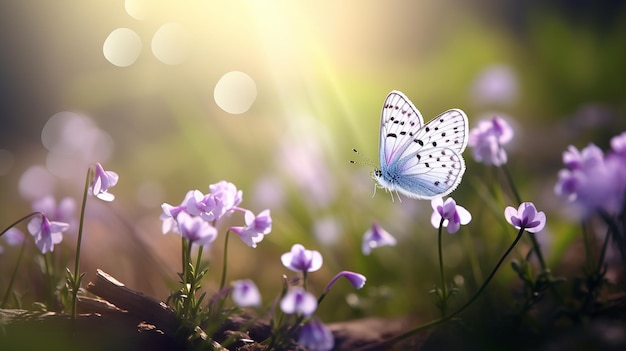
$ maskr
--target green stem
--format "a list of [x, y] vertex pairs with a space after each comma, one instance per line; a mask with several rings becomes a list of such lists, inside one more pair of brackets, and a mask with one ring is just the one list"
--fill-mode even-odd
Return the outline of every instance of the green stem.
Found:
[[447, 287], [444, 270], [443, 263], [442, 236], [442, 231], [444, 220], [444, 218], [442, 217], [439, 224], [438, 233], [438, 248], [439, 262], [441, 285], [442, 293], [440, 297], [441, 298], [440, 303], [441, 303], [440, 307], [442, 318], [445, 317], [445, 314], [447, 306]]
[[224, 288], [226, 279], [227, 267], [227, 258], [228, 246], [230, 230], [226, 231], [224, 246], [223, 261], [222, 270], [222, 274], [220, 282], [220, 286], [219, 290], [221, 291]]
[[21, 222], [32, 217], [34, 217], [38, 215], [45, 217], [45, 215], [41, 212], [33, 212], [17, 220], [7, 227], [1, 232], [0, 231], [0, 236], [4, 235], [7, 231]]
[[490, 274], [475, 294], [461, 307], [452, 313], [437, 320], [432, 321], [415, 328], [388, 340], [384, 344], [390, 345], [402, 340], [428, 328], [441, 324], [451, 319], [459, 314], [472, 304], [482, 293], [493, 278], [505, 259], [517, 244], [521, 238], [525, 229], [522, 227], [519, 231], [517, 236], [513, 242], [500, 259]]
[[16, 264], [13, 271], [10, 279], [9, 284], [1, 302], [0, 303], [0, 308], [4, 308], [12, 290], [13, 285], [15, 280], [18, 269], [22, 259], [26, 244], [26, 240], [25, 237], [21, 245]]
[[82, 240], [84, 223], [86, 204], [86, 202], [90, 185], [92, 176], [92, 168], [90, 167], [87, 172], [85, 183], [80, 215], [77, 241], [75, 258], [73, 286], [72, 287], [72, 308], [71, 310], [72, 320], [76, 320], [77, 306], [77, 293], [80, 288], [81, 276], [80, 278], [79, 267], [80, 257]]
[[43, 255], [45, 270], [47, 290], [46, 297], [47, 302], [46, 305], [49, 311], [53, 305], [53, 292], [54, 290], [53, 285], [54, 285], [53, 281], [51, 265], [50, 261], [52, 252]]

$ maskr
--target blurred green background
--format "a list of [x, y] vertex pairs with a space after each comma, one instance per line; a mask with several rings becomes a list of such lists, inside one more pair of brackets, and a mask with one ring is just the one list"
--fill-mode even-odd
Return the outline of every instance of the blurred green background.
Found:
[[[349, 163], [349, 159], [367, 163], [350, 151], [354, 147], [377, 163], [379, 112], [387, 92], [401, 89], [428, 119], [449, 108], [465, 109], [471, 126], [497, 113], [515, 127], [516, 137], [509, 151], [509, 165], [525, 200], [532, 201], [548, 215], [548, 227], [538, 237], [554, 270], [563, 274], [577, 269], [577, 228], [553, 190], [563, 151], [570, 144], [582, 147], [591, 141], [606, 149], [610, 137], [626, 130], [626, 4], [620, 1], [387, 1], [383, 2], [343, 1], [121, 1], [5, 1], [0, 4], [0, 224], [3, 228], [30, 211], [31, 202], [47, 194], [79, 200], [87, 167], [97, 161], [120, 175], [119, 184], [111, 190], [117, 200], [109, 205], [89, 198], [81, 267], [90, 280], [99, 267], [135, 289], [165, 300], [179, 272], [179, 237], [161, 234], [160, 203], [179, 204], [188, 189], [208, 190], [208, 185], [224, 179], [235, 183], [245, 196], [242, 205], [256, 213], [270, 207], [274, 223], [273, 232], [254, 250], [237, 240], [230, 240], [228, 280], [251, 278], [258, 284], [267, 304], [280, 290], [281, 274], [289, 274], [278, 258], [296, 242], [320, 251], [326, 261], [321, 271], [311, 274], [310, 290], [320, 293], [329, 279], [340, 270], [355, 270], [369, 277], [365, 289], [355, 292], [346, 283], [337, 285], [318, 312], [326, 322], [370, 315], [404, 315], [410, 312], [425, 320], [438, 314], [427, 291], [438, 283], [436, 231], [430, 224], [430, 202], [406, 199], [394, 202], [383, 190], [372, 197], [371, 165]], [[498, 180], [495, 171], [474, 162], [468, 149], [466, 176], [453, 197], [473, 214], [474, 220], [457, 234], [444, 237], [447, 275], [473, 293], [515, 235], [514, 229], [505, 226], [502, 214], [505, 205], [517, 205], [504, 193], [498, 202], [489, 195]], [[35, 259], [36, 247], [30, 242], [16, 289], [27, 304], [39, 298], [42, 276]], [[375, 220], [398, 239], [399, 246], [380, 248], [367, 257], [360, 252], [361, 237]], [[211, 249], [207, 289], [213, 292], [220, 277], [223, 235]], [[18, 253], [0, 240], [0, 283], [7, 280]], [[69, 233], [55, 251], [60, 267], [71, 262], [76, 235]], [[506, 266], [495, 283], [508, 293], [514, 274]], [[244, 221], [238, 213], [220, 231]], [[515, 253], [526, 254], [527, 241]]]

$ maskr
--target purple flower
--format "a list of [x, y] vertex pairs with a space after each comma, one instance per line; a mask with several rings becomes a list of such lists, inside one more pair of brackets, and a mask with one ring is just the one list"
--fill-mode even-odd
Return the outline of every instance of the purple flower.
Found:
[[468, 138], [468, 145], [472, 150], [475, 161], [489, 165], [501, 166], [507, 162], [507, 154], [503, 146], [511, 141], [514, 134], [513, 130], [505, 120], [495, 115], [492, 119], [480, 121], [477, 126], [470, 130]]
[[324, 291], [325, 295], [335, 283], [339, 279], [344, 276], [350, 283], [353, 287], [357, 289], [361, 289], [365, 284], [367, 278], [363, 275], [358, 273], [347, 271], [342, 271], [337, 274], [327, 285]]
[[626, 156], [626, 132], [624, 132], [619, 135], [616, 136], [611, 139], [611, 147], [613, 152], [618, 155], [622, 156]]
[[594, 144], [590, 144], [580, 151], [573, 146], [569, 146], [563, 154], [563, 162], [565, 167], [558, 172], [558, 180], [554, 188], [555, 193], [576, 204], [577, 204], [584, 214], [597, 209], [603, 209], [611, 213], [615, 213], [621, 208], [626, 187], [626, 158], [621, 153], [620, 145], [622, 136], [621, 135], [612, 139], [613, 151], [605, 155], [601, 149]]
[[14, 227], [12, 227], [5, 232], [3, 236], [5, 239], [6, 243], [10, 246], [16, 246], [20, 245], [24, 242], [25, 238], [25, 235], [18, 229]]
[[69, 227], [69, 224], [61, 222], [49, 221], [47, 217], [43, 215], [34, 217], [29, 223], [27, 227], [30, 234], [34, 236], [36, 243], [42, 254], [46, 254], [48, 252], [52, 252], [55, 244], [59, 244], [63, 240], [62, 232], [66, 231]]
[[460, 225], [465, 225], [469, 223], [472, 218], [470, 213], [466, 209], [461, 206], [458, 206], [453, 198], [448, 198], [444, 203], [442, 198], [436, 198], [431, 201], [431, 205], [434, 211], [431, 217], [431, 223], [435, 228], [439, 228], [443, 217], [443, 227], [446, 227], [449, 233], [455, 233], [460, 229]]
[[516, 73], [508, 66], [499, 64], [489, 66], [482, 71], [476, 79], [472, 87], [472, 97], [475, 102], [485, 104], [498, 104], [507, 105], [511, 103], [517, 98], [518, 88], [518, 83]]
[[199, 190], [192, 190], [187, 192], [185, 197], [180, 205], [175, 206], [165, 203], [161, 205], [163, 212], [159, 218], [163, 221], [162, 226], [163, 235], [171, 231], [179, 232], [176, 218], [180, 212], [184, 211], [188, 213], [196, 216], [201, 213], [196, 209], [195, 204], [205, 196]]
[[261, 304], [261, 296], [257, 287], [252, 280], [247, 279], [245, 280], [238, 280], [234, 282], [233, 281], [232, 299], [239, 307], [258, 306]]
[[238, 234], [243, 241], [249, 246], [255, 248], [259, 242], [263, 240], [264, 236], [271, 232], [272, 220], [270, 216], [270, 210], [266, 209], [256, 216], [250, 211], [245, 211], [245, 219], [246, 227], [231, 227], [230, 230]]
[[62, 222], [70, 224], [70, 229], [74, 226], [75, 220], [76, 204], [73, 198], [66, 197], [61, 200], [57, 206], [55, 199], [51, 196], [47, 196], [33, 202], [32, 207], [33, 211], [43, 213], [49, 220], [54, 221]]
[[201, 208], [202, 212], [200, 215], [207, 221], [217, 221], [225, 215], [235, 210], [242, 200], [242, 191], [237, 189], [235, 185], [229, 182], [221, 181], [210, 185], [210, 193], [206, 195], [198, 205], [198, 208]]
[[187, 212], [180, 212], [176, 218], [181, 236], [185, 238], [192, 243], [200, 246], [212, 243], [217, 237], [217, 229], [201, 218], [196, 216], [192, 217]]
[[310, 351], [329, 351], [333, 349], [335, 341], [332, 333], [329, 328], [316, 318], [313, 318], [307, 323], [303, 325], [299, 331], [298, 344]]
[[530, 202], [523, 202], [517, 210], [513, 207], [509, 206], [505, 209], [504, 214], [507, 221], [509, 223], [518, 229], [522, 229], [522, 228], [531, 233], [536, 233], [542, 230], [546, 223], [546, 217], [544, 212], [537, 212], [534, 204]]
[[379, 247], [386, 246], [395, 246], [397, 242], [395, 238], [380, 226], [378, 223], [374, 222], [371, 228], [366, 231], [363, 237], [362, 244], [362, 251], [364, 255], [369, 255], [372, 249]]
[[117, 184], [119, 177], [115, 172], [109, 171], [104, 170], [100, 163], [96, 163], [94, 171], [94, 178], [91, 187], [93, 195], [104, 201], [113, 201], [115, 197], [113, 194], [108, 193], [109, 188], [113, 187]]
[[294, 287], [287, 292], [281, 301], [280, 304], [281, 309], [284, 313], [291, 314], [297, 313], [305, 316], [309, 316], [313, 314], [317, 307], [317, 299], [312, 294], [307, 292], [301, 287]]
[[316, 271], [322, 266], [323, 258], [319, 252], [314, 250], [306, 250], [301, 244], [296, 244], [292, 246], [291, 251], [282, 255], [281, 260], [284, 266], [293, 271], [298, 272], [311, 272]]

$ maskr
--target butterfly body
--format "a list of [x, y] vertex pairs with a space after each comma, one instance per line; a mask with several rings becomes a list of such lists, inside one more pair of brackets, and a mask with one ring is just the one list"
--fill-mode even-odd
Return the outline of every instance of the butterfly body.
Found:
[[430, 199], [447, 195], [457, 187], [465, 170], [465, 164], [461, 155], [467, 145], [468, 133], [468, 124], [466, 114], [458, 109], [452, 109], [444, 112], [425, 124], [420, 113], [405, 95], [397, 91], [392, 91], [385, 100], [381, 115], [379, 153], [380, 168], [374, 171], [373, 177], [380, 187], [412, 198], [423, 199]]

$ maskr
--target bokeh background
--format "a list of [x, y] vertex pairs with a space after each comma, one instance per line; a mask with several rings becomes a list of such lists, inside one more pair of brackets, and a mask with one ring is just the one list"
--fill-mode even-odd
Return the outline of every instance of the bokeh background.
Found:
[[[576, 252], [580, 249], [576, 221], [553, 192], [562, 151], [571, 144], [581, 148], [591, 141], [606, 149], [610, 137], [626, 130], [626, 5], [620, 1], [364, 1], [121, 1], [2, 1], [0, 5], [0, 224], [3, 228], [30, 211], [32, 202], [46, 195], [80, 201], [87, 167], [97, 161], [120, 175], [113, 204], [89, 198], [81, 266], [89, 281], [99, 267], [137, 290], [160, 299], [167, 299], [180, 269], [180, 240], [175, 234], [161, 235], [160, 204], [178, 204], [190, 188], [208, 192], [208, 185], [224, 179], [235, 183], [244, 195], [242, 206], [256, 213], [270, 207], [274, 223], [273, 232], [254, 250], [232, 237], [229, 253], [229, 280], [251, 278], [258, 284], [267, 304], [281, 289], [281, 274], [290, 275], [278, 258], [296, 242], [321, 252], [325, 260], [322, 270], [310, 275], [310, 289], [319, 293], [338, 270], [358, 271], [369, 277], [365, 289], [355, 292], [346, 284], [337, 285], [318, 313], [327, 322], [363, 316], [413, 314], [425, 319], [438, 315], [428, 291], [438, 283], [436, 231], [430, 224], [430, 202], [407, 199], [395, 202], [380, 189], [374, 197], [370, 173], [375, 167], [352, 152], [354, 147], [377, 163], [379, 115], [384, 96], [391, 90], [402, 90], [428, 119], [449, 108], [465, 109], [471, 125], [497, 114], [513, 124], [516, 134], [509, 151], [509, 166], [525, 200], [533, 201], [548, 214], [548, 228], [539, 236], [551, 266], [560, 274], [577, 269]], [[466, 151], [467, 173], [454, 196], [475, 218], [455, 236], [445, 236], [446, 270], [456, 283], [473, 293], [516, 232], [502, 223], [504, 205], [516, 205], [505, 190], [497, 201], [490, 194], [499, 177], [494, 170], [474, 162]], [[16, 288], [26, 306], [41, 298], [42, 276], [35, 246], [30, 242]], [[397, 238], [399, 246], [376, 249], [369, 257], [361, 254], [361, 237], [375, 220]], [[212, 292], [219, 281], [224, 235], [211, 248], [207, 290]], [[0, 239], [0, 291], [10, 274], [18, 251]], [[58, 266], [72, 265], [76, 226], [55, 249]], [[508, 292], [515, 275], [506, 267], [492, 289]], [[221, 229], [244, 222], [241, 214], [235, 214]], [[519, 256], [527, 252], [527, 241], [514, 253]]]

